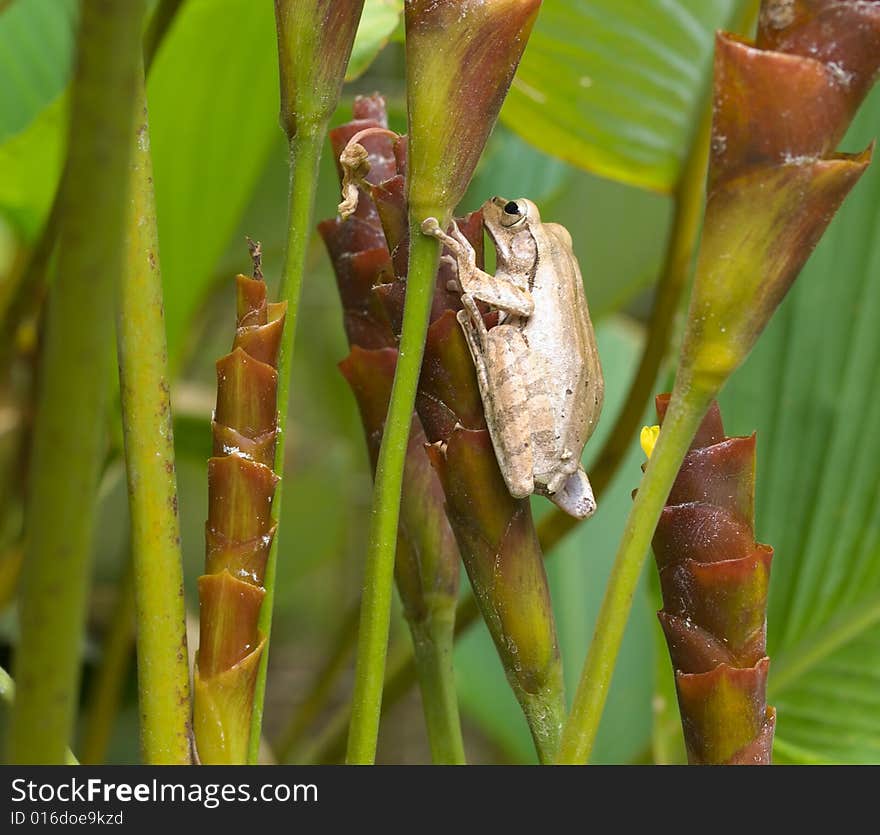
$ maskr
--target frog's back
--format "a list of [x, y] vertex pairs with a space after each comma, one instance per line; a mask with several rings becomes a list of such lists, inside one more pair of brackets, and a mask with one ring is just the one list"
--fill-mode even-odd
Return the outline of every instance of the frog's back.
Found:
[[548, 223], [542, 225], [540, 234], [547, 236], [547, 240], [538, 241], [538, 251], [547, 254], [537, 265], [532, 291], [536, 311], [527, 323], [526, 333], [531, 349], [542, 357], [549, 390], [558, 392], [552, 401], [557, 404], [555, 418], [559, 452], [571, 451], [572, 457], [564, 469], [570, 473], [576, 469], [583, 447], [595, 429], [603, 403], [604, 386], [594, 331], [591, 323], [580, 270], [572, 251], [571, 238], [567, 230], [558, 224]]

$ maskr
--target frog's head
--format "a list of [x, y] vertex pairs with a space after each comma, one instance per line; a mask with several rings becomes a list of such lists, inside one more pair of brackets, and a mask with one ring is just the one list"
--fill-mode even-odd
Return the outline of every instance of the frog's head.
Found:
[[532, 228], [540, 224], [540, 214], [534, 203], [527, 199], [507, 200], [499, 196], [486, 201], [482, 208], [484, 225], [495, 246], [499, 260], [509, 267], [529, 270], [534, 264], [536, 254]]

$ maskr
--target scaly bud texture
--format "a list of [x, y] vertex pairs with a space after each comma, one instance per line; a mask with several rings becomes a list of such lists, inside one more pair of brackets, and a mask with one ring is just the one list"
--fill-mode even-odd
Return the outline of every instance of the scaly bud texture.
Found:
[[[535, 534], [529, 501], [512, 499], [500, 473], [486, 425], [472, 360], [455, 314], [461, 299], [448, 288], [456, 273], [452, 260], [442, 259], [436, 276], [426, 347], [416, 403], [419, 421], [414, 423], [430, 444], [428, 452], [442, 484], [448, 518], [478, 600], [512, 687], [523, 708], [542, 760], [552, 760], [564, 713], [564, 697], [560, 657], [541, 550]], [[386, 137], [369, 137], [363, 142], [376, 141], [369, 194], [361, 193], [356, 215], [346, 222], [326, 221], [321, 228], [337, 270], [348, 334], [376, 347], [395, 344], [403, 320], [409, 240], [407, 213], [404, 146], [399, 142], [395, 156]], [[482, 215], [475, 213], [457, 222], [483, 261]], [[334, 141], [337, 146], [369, 125], [358, 120], [340, 129]], [[366, 353], [374, 353], [373, 366], [379, 365], [383, 350], [356, 352], [345, 363], [350, 367], [354, 359], [363, 364]], [[354, 252], [341, 249], [337, 241], [358, 241], [371, 248]], [[381, 164], [394, 159], [396, 173], [389, 178]], [[377, 214], [385, 234], [378, 238], [371, 219]], [[405, 530], [407, 498], [405, 491], [401, 510]], [[362, 100], [354, 112], [364, 114], [367, 103]], [[400, 581], [400, 551], [398, 555], [398, 587], [403, 591]], [[363, 265], [365, 272], [358, 275], [357, 265]]]
[[648, 544], [688, 446], [711, 402], [734, 370], [743, 362], [844, 199], [870, 162], [870, 150], [854, 156], [831, 153], [880, 69], [880, 0], [763, 0], [756, 45], [723, 33], [717, 36], [714, 72], [712, 138], [705, 219], [683, 345], [667, 416], [623, 534], [563, 740], [560, 762], [586, 762], [594, 743], [626, 621]]
[[200, 612], [200, 641], [194, 673], [194, 729], [199, 760], [204, 764], [242, 764], [247, 758], [254, 687], [265, 640], [257, 625], [265, 590], [263, 586], [265, 568], [275, 531], [271, 516], [272, 501], [279, 478], [272, 470], [278, 433], [276, 396], [278, 383], [277, 358], [285, 320], [286, 304], [267, 304], [266, 285], [261, 279], [237, 276], [237, 325], [232, 352], [217, 362], [217, 402], [213, 423], [213, 456], [208, 463], [209, 517], [206, 526], [206, 572], [199, 580]]
[[[766, 656], [766, 613], [768, 585], [773, 549], [754, 540], [755, 437], [726, 437], [717, 403], [713, 402], [683, 462], [655, 532], [653, 544], [665, 607], [658, 615], [665, 634], [673, 666], [688, 758], [692, 764], [770, 764], [776, 711], [765, 704], [769, 660]], [[657, 397], [657, 412], [662, 423], [669, 400], [668, 394]]]
[[466, 189], [517, 66], [541, 0], [405, 0], [405, 16], [410, 168], [408, 180], [409, 204], [400, 224], [414, 230], [409, 242], [406, 304], [402, 319], [399, 354], [382, 443], [376, 466], [373, 509], [365, 565], [363, 598], [347, 759], [351, 763], [371, 763], [375, 758], [384, 670], [391, 611], [391, 587], [398, 528], [400, 499], [411, 418], [417, 392], [440, 249], [436, 240], [419, 232], [423, 220], [434, 216], [445, 226]]
[[[343, 309], [344, 323], [352, 353], [339, 365], [357, 400], [374, 470], [377, 462], [398, 354], [396, 337], [390, 320], [373, 287], [394, 281], [394, 268], [378, 210], [367, 189], [392, 179], [405, 163], [406, 139], [392, 140], [388, 134], [374, 133], [362, 139], [368, 169], [353, 215], [344, 221], [336, 217], [318, 225], [334, 267]], [[426, 437], [417, 416], [413, 416], [405, 464], [395, 569], [396, 584], [412, 634], [419, 670], [430, 664], [432, 674], [420, 675], [427, 714], [434, 694], [425, 692], [426, 687], [437, 686], [436, 670], [442, 666], [441, 687], [448, 688], [452, 705], [455, 699], [451, 654], [459, 581], [459, 551], [445, 513], [443, 491], [425, 450]], [[336, 160], [351, 138], [365, 131], [384, 131], [387, 127], [384, 99], [375, 96], [359, 98], [354, 103], [354, 120], [330, 132]], [[448, 735], [449, 728], [431, 729], [432, 715], [427, 715], [435, 762], [462, 758], [442, 749], [441, 733]], [[434, 649], [450, 657], [437, 659]]]
[[[352, 351], [340, 367], [358, 401], [373, 467], [377, 461], [397, 357], [397, 343], [390, 319], [373, 287], [394, 281], [394, 267], [376, 205], [364, 188], [386, 182], [397, 175], [398, 161], [405, 153], [405, 139], [394, 142], [385, 134], [363, 138], [369, 161], [369, 171], [354, 215], [344, 221], [334, 218], [318, 225], [334, 267], [343, 310], [345, 328]], [[418, 420], [414, 415], [406, 461], [395, 574], [407, 618], [414, 624], [425, 620], [438, 594], [454, 607], [457, 601], [459, 554], [443, 508], [443, 493], [424, 449], [425, 434]], [[387, 127], [384, 101], [377, 96], [356, 99], [353, 121], [330, 132], [336, 159], [351, 137], [364, 130]]]
[[871, 148], [855, 156], [833, 152], [880, 69], [880, 2], [874, 0], [764, 0], [756, 45], [719, 33], [716, 46], [713, 125], [706, 218], [683, 353], [682, 374], [699, 387], [714, 393], [742, 362], [811, 253], [834, 214], [870, 162]]

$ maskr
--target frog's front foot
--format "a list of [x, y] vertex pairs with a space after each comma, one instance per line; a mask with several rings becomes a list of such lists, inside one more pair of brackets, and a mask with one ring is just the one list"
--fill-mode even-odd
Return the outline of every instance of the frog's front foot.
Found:
[[428, 217], [421, 222], [421, 231], [426, 235], [440, 239], [446, 235], [441, 228], [438, 221], [435, 217]]
[[442, 243], [452, 254], [460, 266], [459, 273], [463, 265], [471, 272], [475, 267], [475, 252], [466, 238], [462, 235], [455, 222], [451, 223], [453, 235], [447, 234], [440, 225], [437, 219], [433, 217], [428, 217], [420, 223], [423, 234], [433, 237]]

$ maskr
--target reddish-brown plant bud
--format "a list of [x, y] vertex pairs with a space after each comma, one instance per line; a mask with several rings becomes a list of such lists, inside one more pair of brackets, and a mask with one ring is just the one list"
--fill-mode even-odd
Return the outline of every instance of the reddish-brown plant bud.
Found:
[[[356, 208], [346, 220], [336, 218], [322, 222], [319, 226], [333, 265], [342, 304], [345, 329], [352, 353], [339, 365], [358, 402], [373, 469], [377, 462], [398, 354], [395, 327], [377, 289], [396, 286], [392, 257], [373, 194], [388, 194], [389, 184], [403, 182], [401, 157], [394, 149], [406, 143], [380, 131], [387, 127], [384, 101], [378, 96], [357, 98], [354, 105], [354, 120], [331, 131], [330, 137], [336, 157], [358, 133], [367, 157]], [[414, 414], [406, 458], [395, 571], [395, 577], [406, 616], [415, 629], [425, 623], [440, 610], [454, 609], [458, 594], [459, 553], [445, 514], [442, 490], [425, 451], [425, 435], [418, 418]], [[391, 217], [392, 207], [385, 205], [386, 216]], [[401, 211], [405, 219], [405, 203], [400, 202]]]
[[713, 124], [706, 217], [680, 370], [681, 381], [712, 395], [743, 361], [815, 247], [835, 212], [870, 162], [871, 148], [857, 156], [833, 153], [880, 68], [880, 1], [870, 0], [764, 0], [756, 46], [730, 35], [719, 34], [716, 44]]
[[408, 116], [409, 120], [409, 205], [419, 219], [436, 214], [444, 227], [463, 196], [502, 105], [539, 10], [541, 0], [405, 0]]
[[275, 0], [281, 98], [281, 123], [290, 139], [300, 131], [316, 131], [326, 124], [337, 105], [365, 0]]
[[[770, 763], [775, 712], [766, 706], [766, 610], [772, 548], [754, 540], [755, 436], [726, 438], [717, 404], [713, 402], [681, 467], [658, 524], [653, 541], [665, 607], [659, 614], [673, 664], [689, 762], [700, 764], [741, 763]], [[663, 422], [669, 398], [665, 395], [657, 399], [658, 416]]]
[[232, 352], [217, 362], [217, 402], [213, 423], [213, 456], [208, 463], [209, 512], [206, 527], [206, 574], [199, 579], [200, 615], [200, 641], [194, 673], [194, 729], [200, 762], [214, 764], [244, 763], [248, 747], [252, 705], [257, 669], [265, 641], [257, 626], [264, 593], [263, 582], [264, 572], [275, 531], [270, 512], [279, 477], [272, 471], [277, 437], [277, 359], [285, 317], [285, 304], [268, 304], [264, 281], [237, 276], [237, 326]]
[[[428, 451], [443, 488], [438, 496], [421, 470], [412, 472], [413, 463], [421, 458], [410, 440], [401, 513], [403, 538], [435, 524], [424, 518], [414, 526], [407, 521], [413, 511], [424, 513], [436, 506], [449, 520], [478, 601], [515, 694], [522, 705], [542, 760], [553, 760], [565, 707], [561, 665], [546, 576], [528, 500], [513, 500], [500, 473], [486, 426], [473, 363], [455, 313], [461, 307], [459, 296], [448, 288], [456, 276], [452, 261], [442, 259], [437, 273], [416, 407], [413, 433], [430, 443]], [[376, 455], [387, 403], [378, 390], [390, 391], [390, 372], [396, 361], [396, 341], [401, 329], [406, 288], [409, 235], [402, 143], [377, 134], [364, 139], [370, 165], [355, 214], [346, 221], [327, 221], [321, 226], [337, 275], [350, 342], [384, 350], [354, 351], [342, 366], [357, 396], [372, 452]], [[340, 147], [358, 131], [385, 124], [373, 106], [357, 100], [353, 125], [338, 129], [333, 142]], [[457, 222], [482, 264], [483, 246], [482, 217], [478, 211]], [[399, 539], [396, 572], [400, 595], [413, 595], [417, 585], [405, 575], [406, 558]], [[379, 183], [378, 176], [387, 174], [382, 161], [394, 147], [398, 173]], [[375, 204], [384, 232], [384, 246], [380, 245], [375, 217], [367, 203]], [[382, 274], [367, 275], [366, 252], [375, 253], [368, 263], [382, 265]], [[379, 249], [392, 261], [394, 275], [389, 277]], [[407, 508], [414, 494], [425, 505], [420, 508]], [[370, 248], [359, 252], [354, 241]], [[355, 339], [370, 339], [369, 346]]]

